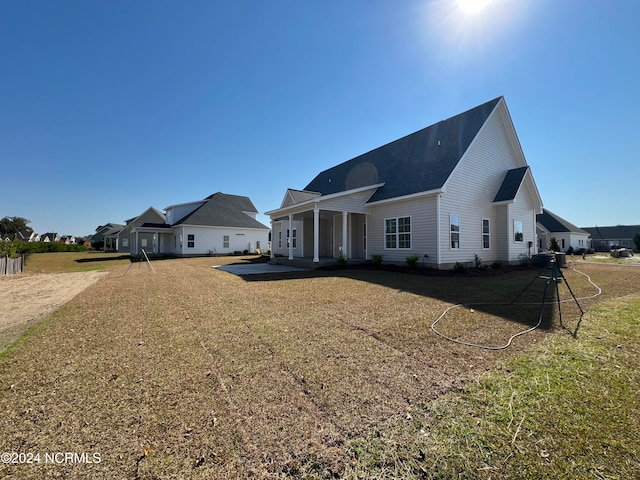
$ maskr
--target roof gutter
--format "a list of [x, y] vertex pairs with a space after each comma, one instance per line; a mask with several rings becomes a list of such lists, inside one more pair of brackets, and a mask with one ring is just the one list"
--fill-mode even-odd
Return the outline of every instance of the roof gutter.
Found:
[[372, 202], [367, 202], [367, 206], [371, 206], [378, 205], [400, 201], [413, 199], [423, 197], [437, 195], [441, 194], [446, 192], [446, 187], [442, 187], [440, 188], [422, 192], [415, 193], [403, 196], [380, 200]]

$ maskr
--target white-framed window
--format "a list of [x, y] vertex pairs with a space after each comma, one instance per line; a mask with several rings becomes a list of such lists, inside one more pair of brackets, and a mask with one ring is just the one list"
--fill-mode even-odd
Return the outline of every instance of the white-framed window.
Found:
[[195, 244], [195, 235], [193, 234], [188, 234], [187, 243], [187, 247], [190, 248], [194, 248]]
[[450, 214], [450, 245], [451, 249], [460, 249], [460, 219], [458, 214]]
[[287, 228], [286, 233], [287, 247], [288, 249], [291, 245], [293, 249], [297, 248], [297, 228], [293, 228], [292, 230]]
[[490, 220], [483, 217], [482, 222], [482, 241], [483, 249], [490, 249]]
[[407, 216], [408, 217], [402, 217], [385, 219], [385, 249], [411, 249], [411, 217]]
[[124, 247], [128, 247], [129, 245], [129, 239], [127, 238], [123, 238], [122, 241], [122, 246]]
[[524, 232], [523, 221], [519, 220], [514, 220], [514, 241], [517, 242], [522, 242], [524, 239]]
[[229, 235], [224, 235], [223, 238], [223, 248], [229, 248], [230, 244]]
[[279, 231], [278, 234], [278, 248], [282, 248], [282, 231]]

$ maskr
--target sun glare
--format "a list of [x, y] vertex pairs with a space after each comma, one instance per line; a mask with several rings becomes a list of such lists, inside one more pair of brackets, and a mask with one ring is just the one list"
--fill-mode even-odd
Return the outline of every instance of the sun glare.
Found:
[[478, 12], [491, 2], [493, 0], [457, 0], [458, 5], [465, 13], [470, 14]]

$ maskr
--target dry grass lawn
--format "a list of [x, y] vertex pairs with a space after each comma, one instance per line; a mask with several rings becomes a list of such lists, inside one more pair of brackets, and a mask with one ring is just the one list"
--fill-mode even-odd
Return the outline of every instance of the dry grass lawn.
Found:
[[[537, 274], [537, 269], [491, 275], [427, 276], [364, 270], [323, 271], [244, 279], [210, 267], [216, 262], [230, 262], [235, 259], [200, 258], [154, 261], [155, 275], [145, 268], [121, 263], [111, 264], [107, 275], [52, 314], [41, 327], [0, 359], [1, 451], [41, 453], [40, 464], [0, 465], [0, 477], [33, 478], [228, 478], [341, 477], [354, 460], [347, 455], [350, 442], [409, 414], [413, 406], [425, 404], [552, 335], [566, 335], [578, 328], [578, 309], [569, 302], [563, 307], [564, 329], [557, 324], [557, 308], [549, 308], [541, 329], [516, 339], [508, 350], [493, 351], [467, 347], [444, 340], [431, 330], [431, 324], [448, 306], [459, 303], [510, 302]], [[499, 344], [537, 322], [540, 307], [478, 306], [456, 309], [438, 325], [443, 333], [477, 343]], [[639, 292], [640, 269], [584, 264], [579, 267], [603, 288], [603, 295], [580, 302], [584, 310], [606, 299]], [[99, 453], [100, 463], [45, 464], [43, 454], [56, 452]], [[583, 275], [567, 269], [563, 272], [579, 298], [598, 293]], [[542, 288], [537, 281], [519, 301], [540, 301]], [[570, 297], [561, 285], [561, 299]]]

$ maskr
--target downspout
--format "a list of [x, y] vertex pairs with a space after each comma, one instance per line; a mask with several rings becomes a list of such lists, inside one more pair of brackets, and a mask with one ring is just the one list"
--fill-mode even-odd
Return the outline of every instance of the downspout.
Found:
[[436, 232], [437, 239], [436, 246], [436, 265], [439, 267], [441, 263], [441, 241], [442, 243], [441, 234], [441, 194], [438, 194], [436, 198], [437, 213]]
[[507, 227], [506, 231], [507, 241], [506, 243], [507, 247], [507, 263], [510, 264], [512, 260], [511, 259], [512, 243], [513, 233], [511, 230], [513, 222], [511, 216], [511, 204], [509, 203], [506, 205], [507, 209]]

